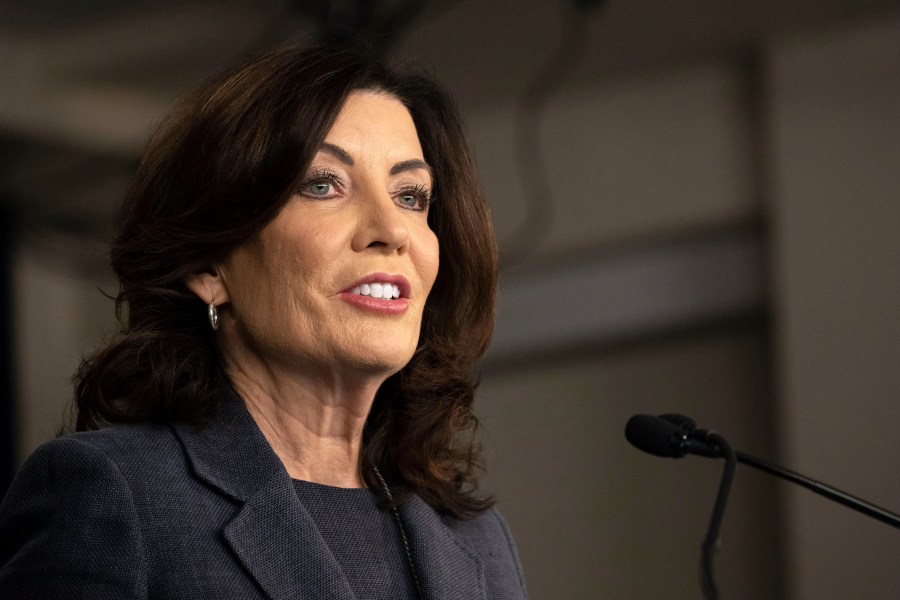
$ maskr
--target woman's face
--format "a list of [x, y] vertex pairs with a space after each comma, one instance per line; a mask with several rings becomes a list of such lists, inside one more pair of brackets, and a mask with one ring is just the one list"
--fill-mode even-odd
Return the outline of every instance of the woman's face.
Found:
[[219, 269], [231, 305], [222, 310], [222, 331], [227, 349], [250, 354], [267, 365], [297, 370], [309, 375], [320, 372], [330, 377], [342, 369], [388, 376], [408, 363], [417, 345], [424, 307], [438, 270], [438, 240], [426, 221], [433, 175], [423, 156], [413, 119], [398, 99], [378, 92], [352, 92], [312, 162], [300, 187], [276, 218], [256, 236], [236, 249]]

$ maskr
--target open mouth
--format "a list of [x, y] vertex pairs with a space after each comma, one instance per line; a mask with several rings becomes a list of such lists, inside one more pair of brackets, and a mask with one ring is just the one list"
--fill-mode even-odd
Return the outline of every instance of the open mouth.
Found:
[[382, 282], [365, 283], [355, 287], [351, 291], [353, 294], [378, 299], [390, 300], [399, 299], [401, 294], [398, 286], [390, 283]]

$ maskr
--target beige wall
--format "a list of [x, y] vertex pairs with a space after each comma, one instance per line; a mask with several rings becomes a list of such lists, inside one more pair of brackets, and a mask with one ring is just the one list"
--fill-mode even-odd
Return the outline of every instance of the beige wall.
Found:
[[[823, 31], [778, 43], [772, 47], [773, 171], [774, 270], [779, 324], [780, 428], [785, 460], [797, 468], [896, 512], [900, 512], [900, 225], [900, 18]], [[799, 600], [829, 598], [897, 599], [900, 595], [900, 532], [806, 493], [793, 490], [785, 497], [790, 596]]]
[[[678, 234], [738, 221], [756, 215], [747, 150], [747, 129], [741, 76], [733, 64], [723, 60], [702, 63], [655, 74], [614, 80], [590, 89], [565, 89], [551, 102], [541, 128], [549, 182], [555, 217], [545, 243], [537, 248], [538, 254], [561, 253], [583, 248], [590, 249], [623, 241], [645, 243], [652, 234]], [[465, 115], [486, 193], [494, 208], [499, 240], [507, 240], [522, 223], [524, 189], [515, 163], [512, 106], [504, 105]]]
[[[683, 412], [726, 434], [737, 447], [774, 459], [777, 452], [765, 330], [752, 320], [728, 324], [709, 334], [677, 334], [664, 342], [654, 338], [623, 345], [620, 338], [658, 332], [659, 327], [686, 327], [684, 322], [668, 322], [665, 307], [692, 295], [699, 302], [710, 286], [725, 285], [712, 295], [726, 296], [744, 283], [724, 278], [712, 282], [702, 269], [655, 274], [648, 257], [682, 252], [671, 240], [690, 240], [712, 235], [729, 239], [733, 225], [752, 222], [760, 214], [753, 185], [744, 74], [738, 64], [722, 61], [609, 82], [588, 91], [562, 92], [552, 103], [545, 121], [544, 141], [557, 217], [534, 259], [503, 274], [497, 339], [529, 339], [528, 358], [517, 363], [517, 344], [505, 342], [489, 354], [479, 398], [490, 465], [486, 487], [494, 492], [517, 537], [532, 597], [565, 599], [699, 597], [699, 553], [718, 487], [722, 464], [695, 458], [677, 462], [643, 455], [624, 440], [624, 423], [635, 413]], [[720, 588], [728, 598], [777, 598], [781, 589], [779, 516], [774, 482], [741, 469], [727, 515], [718, 566]], [[468, 117], [479, 168], [494, 209], [501, 241], [517, 229], [522, 217], [522, 189], [509, 148], [513, 143], [510, 107], [495, 107]], [[569, 347], [549, 333], [545, 352], [534, 352], [534, 336], [511, 334], [505, 327], [544, 328], [532, 315], [509, 314], [526, 308], [547, 322], [590, 313], [591, 307], [621, 315], [622, 328], [586, 317], [584, 328], [563, 327], [570, 332]], [[540, 283], [562, 278], [576, 289], [579, 276], [596, 295], [547, 294]], [[742, 261], [738, 277], [758, 280], [762, 264]], [[757, 290], [738, 309], [750, 310], [764, 301], [762, 289]], [[695, 313], [687, 329], [724, 315]], [[518, 295], [547, 296], [543, 311]], [[728, 248], [729, 244], [710, 245], [708, 253]], [[700, 264], [709, 258], [701, 251], [692, 264]], [[625, 281], [638, 283], [630, 290], [620, 288]]]
[[[766, 207], [753, 206], [746, 122], [736, 69], [720, 63], [603, 85], [587, 95], [560, 96], [553, 104], [544, 133], [560, 216], [541, 251], [559, 256], [595, 245], [600, 261], [615, 260], [616, 242], [642, 240], [646, 245], [692, 228], [724, 228], [760, 211], [767, 225], [768, 269], [773, 290], [770, 306], [778, 347], [773, 359], [765, 350], [765, 338], [726, 332], [714, 339], [632, 351], [553, 355], [486, 374], [481, 404], [495, 457], [489, 481], [518, 535], [534, 597], [598, 598], [698, 597], [696, 553], [711, 507], [718, 471], [708, 464], [658, 464], [628, 448], [621, 436], [622, 425], [633, 412], [685, 411], [727, 434], [739, 449], [772, 459], [900, 513], [900, 272], [900, 19], [854, 22], [774, 41], [765, 49], [764, 181]], [[745, 467], [739, 470], [735, 498], [728, 512], [720, 570], [723, 595], [736, 598], [896, 598], [900, 593], [900, 539], [896, 531], [798, 488], [775, 483]], [[509, 155], [510, 117], [501, 108], [471, 118], [480, 166], [497, 210], [501, 234], [515, 228], [520, 195]], [[570, 299], [560, 297], [551, 308], [566, 315]], [[689, 493], [688, 507], [672, 500]], [[760, 381], [777, 378], [771, 389]]]
[[[486, 371], [479, 401], [490, 465], [487, 488], [494, 491], [519, 543], [532, 598], [579, 600], [699, 597], [699, 550], [708, 524], [723, 463], [694, 457], [678, 461], [648, 456], [631, 447], [624, 438], [624, 423], [635, 413], [681, 412], [727, 433], [734, 445], [768, 456], [774, 452], [767, 395], [765, 350], [756, 331], [735, 331], [665, 342], [611, 354], [600, 352], [497, 372]], [[716, 564], [720, 588], [726, 598], [749, 600], [779, 597], [779, 539], [774, 517], [776, 509], [771, 480], [740, 471], [722, 531], [723, 546]]]
[[19, 401], [17, 405], [18, 435], [17, 444], [19, 460], [24, 460], [37, 446], [53, 437], [62, 424], [65, 410], [69, 407], [72, 396], [71, 378], [82, 357], [113, 331], [114, 319], [114, 303], [103, 295], [99, 289], [115, 294], [116, 289], [110, 278], [96, 272], [97, 255], [102, 252], [98, 247], [70, 240], [32, 238], [26, 237], [13, 258], [14, 319], [16, 383]]

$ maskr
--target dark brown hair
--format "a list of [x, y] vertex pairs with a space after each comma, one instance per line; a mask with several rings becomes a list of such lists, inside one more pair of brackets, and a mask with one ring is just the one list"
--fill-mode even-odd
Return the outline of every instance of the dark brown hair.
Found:
[[402, 75], [357, 54], [341, 50], [285, 48], [270, 53], [212, 80], [189, 98], [153, 135], [125, 199], [112, 249], [112, 265], [121, 285], [116, 299], [120, 330], [108, 345], [84, 361], [76, 375], [76, 430], [96, 429], [110, 423], [144, 421], [202, 423], [215, 417], [219, 399], [216, 389], [224, 373], [203, 303], [184, 286], [185, 278], [216, 263], [274, 219], [293, 192], [351, 91], [372, 89], [389, 93], [403, 102], [413, 116], [425, 157], [434, 170], [434, 199], [428, 220], [440, 243], [440, 269], [426, 305], [418, 348], [409, 364], [385, 382], [377, 395], [364, 432], [363, 476], [374, 490], [373, 464], [442, 512], [463, 518], [488, 509], [491, 502], [474, 494], [481, 458], [473, 436], [477, 423], [472, 411], [474, 384], [471, 372], [492, 334], [498, 261], [489, 212], [478, 185], [460, 119], [447, 94], [428, 78], [417, 74]]

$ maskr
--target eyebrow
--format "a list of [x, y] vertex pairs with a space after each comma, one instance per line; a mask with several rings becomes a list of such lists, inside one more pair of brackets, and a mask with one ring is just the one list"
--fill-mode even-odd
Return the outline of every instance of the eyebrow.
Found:
[[428, 164], [421, 160], [417, 159], [412, 159], [403, 161], [396, 164], [390, 169], [389, 174], [393, 176], [405, 171], [418, 170], [423, 170], [427, 171], [429, 175], [433, 176], [433, 170]]
[[[397, 163], [391, 167], [389, 174], [393, 176], [403, 172], [415, 170], [426, 170], [433, 178], [433, 168], [421, 159], [411, 159]], [[355, 162], [351, 156], [343, 149], [336, 145], [324, 141], [320, 146], [320, 150], [329, 153], [348, 166], [354, 166]]]
[[320, 147], [321, 150], [333, 155], [339, 160], [349, 166], [353, 166], [355, 163], [352, 157], [344, 150], [338, 146], [327, 142], [323, 142]]

